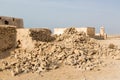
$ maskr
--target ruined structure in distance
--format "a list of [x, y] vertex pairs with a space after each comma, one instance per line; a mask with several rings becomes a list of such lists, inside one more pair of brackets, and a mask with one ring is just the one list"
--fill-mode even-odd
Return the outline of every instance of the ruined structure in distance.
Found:
[[[85, 34], [91, 37], [94, 37], [95, 35], [95, 28], [93, 27], [79, 27], [81, 28], [76, 28], [77, 31], [87, 33]], [[66, 28], [54, 28], [54, 34], [58, 34], [58, 35], [63, 33], [65, 29], [68, 29]]]
[[23, 28], [24, 26], [23, 21], [24, 20], [20, 18], [8, 17], [4, 16], [0, 16], [0, 25], [7, 25], [16, 26], [18, 28]]

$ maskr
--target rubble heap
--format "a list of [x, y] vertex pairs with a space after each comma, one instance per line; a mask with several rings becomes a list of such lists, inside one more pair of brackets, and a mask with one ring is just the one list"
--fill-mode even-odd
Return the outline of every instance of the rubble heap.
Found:
[[[76, 28], [69, 28], [65, 30], [65, 32], [61, 35], [59, 35], [57, 36], [55, 41], [51, 42], [46, 42], [38, 41], [33, 45], [35, 45], [34, 49], [30, 50], [19, 48], [18, 48], [11, 52], [11, 56], [9, 57], [14, 61], [3, 61], [3, 66], [0, 68], [3, 70], [7, 69], [11, 70], [12, 74], [12, 75], [16, 75], [21, 73], [34, 72], [40, 73], [41, 72], [50, 70], [58, 68], [62, 65], [68, 65], [73, 66], [81, 70], [91, 70], [101, 65], [102, 62], [100, 58], [101, 58], [102, 55], [108, 55], [109, 52], [108, 51], [112, 51], [110, 52], [113, 53], [112, 50], [113, 50], [117, 51], [114, 49], [110, 49], [108, 50], [108, 48], [102, 46], [96, 42], [97, 41], [93, 39], [88, 37], [85, 33], [81, 32], [78, 32], [74, 29]], [[105, 51], [103, 51], [104, 49]]]

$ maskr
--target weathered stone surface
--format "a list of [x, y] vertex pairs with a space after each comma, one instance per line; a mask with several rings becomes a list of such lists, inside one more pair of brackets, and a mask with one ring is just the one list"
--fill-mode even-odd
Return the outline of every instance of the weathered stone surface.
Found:
[[14, 26], [4, 25], [0, 25], [0, 51], [3, 51], [11, 48], [15, 46], [16, 42], [16, 27]]
[[0, 16], [0, 25], [7, 25], [16, 26], [16, 28], [23, 28], [24, 27], [23, 20], [24, 19], [11, 17]]
[[30, 36], [31, 36], [33, 40], [47, 42], [55, 40], [54, 39], [51, 35], [52, 31], [51, 33], [51, 30], [44, 28], [33, 28], [29, 30], [30, 32]]
[[[30, 50], [34, 48], [34, 42], [30, 36], [29, 37], [30, 34], [29, 29], [23, 29], [19, 28], [18, 30], [17, 28], [17, 36], [16, 40], [17, 42], [16, 46], [17, 48], [21, 48]], [[22, 51], [21, 50], [21, 52], [22, 52]]]

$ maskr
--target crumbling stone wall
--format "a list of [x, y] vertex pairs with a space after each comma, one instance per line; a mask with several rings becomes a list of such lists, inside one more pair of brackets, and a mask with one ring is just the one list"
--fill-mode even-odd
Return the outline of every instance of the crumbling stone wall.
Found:
[[0, 51], [3, 51], [11, 48], [15, 46], [16, 38], [16, 27], [14, 26], [4, 25], [0, 25]]
[[30, 36], [31, 36], [33, 40], [39, 41], [48, 42], [53, 41], [55, 39], [50, 35], [52, 34], [51, 30], [44, 28], [32, 28], [28, 31], [30, 31]]
[[34, 43], [37, 41], [49, 42], [54, 40], [54, 37], [51, 36], [51, 32], [52, 34], [51, 30], [43, 28], [35, 28], [27, 29], [23, 29], [19, 28], [21, 29], [17, 29], [17, 42], [16, 47], [20, 48], [29, 49], [30, 50], [34, 48]]
[[95, 35], [95, 28], [93, 27], [87, 27], [87, 35], [91, 36], [89, 37], [94, 37]]
[[23, 19], [19, 18], [10, 17], [0, 16], [0, 25], [9, 25], [16, 26], [18, 28], [23, 28]]
[[[81, 28], [76, 28], [77, 31], [87, 33], [85, 34], [91, 37], [94, 37], [95, 35], [95, 28], [93, 27], [84, 27], [86, 28], [82, 27], [84, 28], [80, 27]], [[65, 32], [63, 31], [67, 28], [54, 28], [54, 34], [61, 34]]]
[[30, 34], [29, 29], [24, 29], [20, 28], [18, 29], [17, 30], [17, 37], [16, 42], [17, 42], [16, 46], [17, 48], [21, 48], [26, 49], [26, 48], [29, 49], [29, 50], [34, 48], [33, 42], [31, 37], [29, 36]]

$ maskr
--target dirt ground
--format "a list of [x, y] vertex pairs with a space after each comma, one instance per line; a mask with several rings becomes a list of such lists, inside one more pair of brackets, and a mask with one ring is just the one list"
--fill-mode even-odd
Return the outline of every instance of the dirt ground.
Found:
[[[108, 59], [104, 59], [105, 64], [104, 66], [99, 68], [100, 69], [89, 71], [81, 71], [77, 69], [70, 66], [64, 66], [64, 65], [58, 69], [47, 72], [44, 72], [40, 74], [34, 73], [30, 73], [22, 74], [15, 76], [11, 76], [10, 72], [8, 71], [1, 71], [0, 74], [0, 80], [120, 80], [120, 75], [119, 77], [120, 71], [120, 60], [114, 60], [110, 58], [106, 58]], [[120, 38], [113, 38], [115, 39], [101, 40], [97, 40], [102, 44], [109, 45], [111, 43], [115, 44], [116, 46], [117, 44], [120, 49]]]

